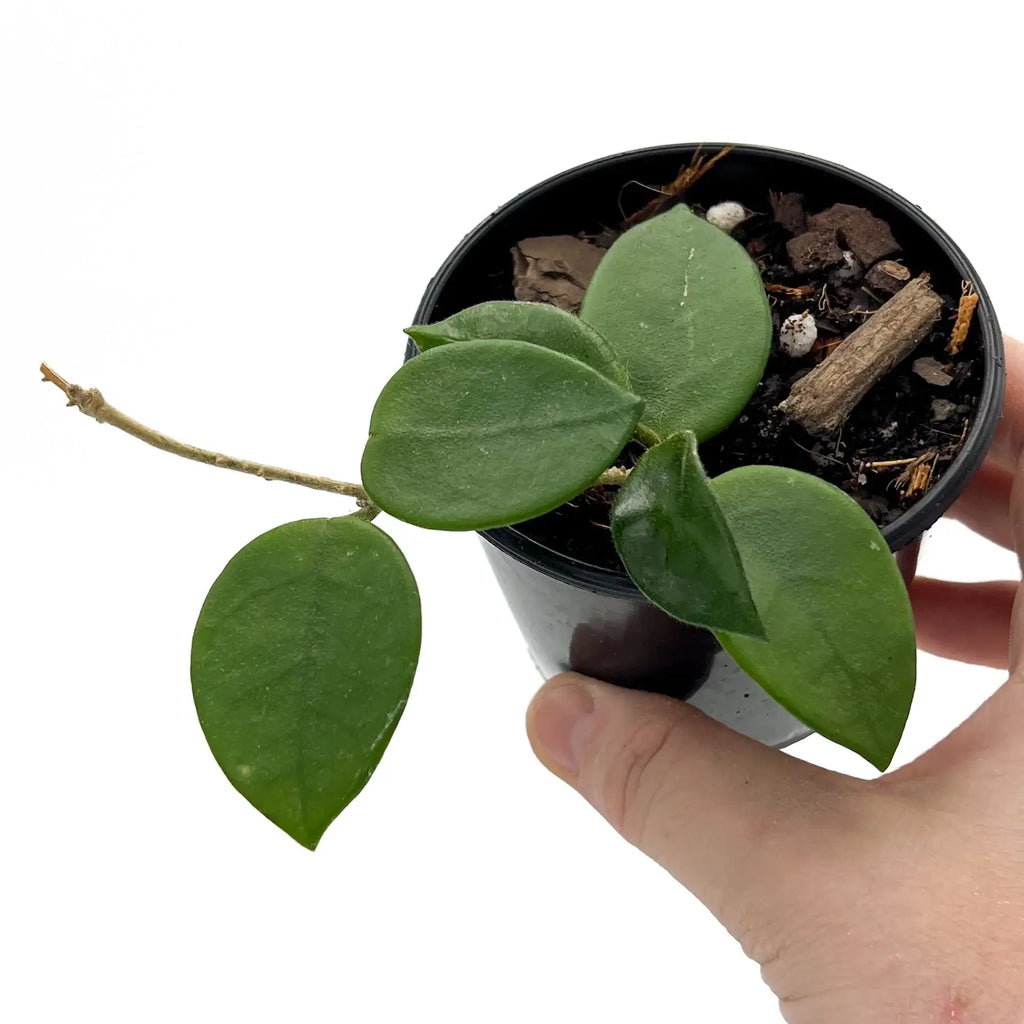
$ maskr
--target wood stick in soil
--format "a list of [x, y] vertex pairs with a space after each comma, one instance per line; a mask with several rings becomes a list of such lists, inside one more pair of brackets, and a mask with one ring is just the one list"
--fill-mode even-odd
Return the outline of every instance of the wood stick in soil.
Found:
[[828, 358], [794, 385], [789, 396], [780, 406], [781, 411], [811, 434], [828, 434], [839, 428], [863, 397], [924, 339], [941, 314], [941, 301], [930, 285], [928, 274], [923, 274], [906, 285], [842, 342]]

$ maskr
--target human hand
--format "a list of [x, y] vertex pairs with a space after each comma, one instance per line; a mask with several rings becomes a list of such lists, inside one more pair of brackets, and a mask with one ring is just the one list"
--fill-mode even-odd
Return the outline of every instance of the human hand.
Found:
[[[1009, 669], [1009, 679], [971, 718], [915, 762], [872, 781], [859, 780], [817, 767], [743, 737], [680, 701], [619, 688], [569, 672], [542, 686], [526, 714], [530, 742], [543, 764], [582, 794], [623, 836], [663, 866], [707, 906], [756, 962], [790, 1024], [1020, 1023], [1024, 1018], [1024, 679], [1021, 586], [1007, 581], [967, 584], [918, 579], [911, 588], [920, 647], [944, 657]], [[984, 536], [1024, 556], [1024, 345], [1007, 339], [1008, 382], [1004, 415], [988, 459], [949, 514]]]

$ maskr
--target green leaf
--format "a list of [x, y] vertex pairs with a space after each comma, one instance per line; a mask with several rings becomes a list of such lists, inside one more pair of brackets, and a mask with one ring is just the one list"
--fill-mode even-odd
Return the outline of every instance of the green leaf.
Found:
[[607, 340], [627, 368], [633, 390], [647, 401], [641, 427], [661, 438], [683, 430], [692, 430], [701, 442], [722, 430], [739, 414], [761, 379], [770, 350], [771, 322], [768, 302], [759, 271], [742, 246], [724, 232], [692, 213], [687, 207], [680, 205], [628, 230], [613, 245], [601, 261], [584, 296], [580, 316]]
[[452, 530], [485, 529], [520, 522], [552, 510], [586, 489], [615, 459], [632, 436], [643, 402], [575, 359], [526, 342], [503, 340], [483, 340], [436, 347], [407, 362], [386, 384], [374, 408], [362, 464], [362, 483], [376, 504], [398, 518], [428, 528]]
[[235, 788], [259, 810], [301, 844], [313, 850], [329, 824], [362, 789], [383, 754], [407, 701], [420, 646], [420, 600], [411, 571], [395, 543], [375, 525], [354, 518], [300, 520], [278, 527], [254, 539], [231, 560], [211, 588], [199, 617], [192, 644], [192, 685], [199, 720], [215, 758]]
[[672, 616], [693, 624], [761, 637], [765, 634], [748, 586], [740, 556], [724, 516], [701, 465], [693, 432], [684, 432], [662, 442], [644, 453], [622, 486], [614, 506], [611, 524], [615, 545], [631, 578], [648, 598]]
[[861, 754], [881, 771], [889, 765], [901, 737], [914, 693], [916, 667], [914, 623], [904, 583], [881, 532], [853, 500], [838, 489], [810, 475], [779, 467], [753, 466], [736, 469], [711, 481], [743, 560], [751, 590], [767, 634], [767, 642], [718, 631], [718, 639], [739, 665], [782, 705], [817, 732]]
[[588, 365], [624, 388], [629, 388], [629, 380], [625, 370], [607, 341], [594, 329], [566, 311], [544, 303], [509, 301], [491, 301], [472, 306], [438, 323], [408, 327], [406, 332], [422, 351], [444, 344], [459, 341], [490, 339], [508, 339], [529, 342], [572, 357]]

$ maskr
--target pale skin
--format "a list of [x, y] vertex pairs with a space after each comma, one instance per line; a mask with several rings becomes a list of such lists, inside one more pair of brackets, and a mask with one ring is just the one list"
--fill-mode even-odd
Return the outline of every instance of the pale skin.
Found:
[[[654, 859], [703, 902], [757, 963], [788, 1024], [1023, 1024], [1024, 1014], [1024, 606], [1018, 581], [964, 584], [918, 579], [911, 590], [920, 648], [941, 656], [1008, 670], [1008, 680], [972, 717], [914, 763], [873, 780], [863, 781], [819, 768], [740, 736], [685, 704], [567, 673], [548, 681], [530, 704], [526, 727], [539, 760], [587, 799], [624, 837]], [[1024, 344], [1007, 339], [1008, 382], [1004, 415], [988, 459], [949, 515], [1024, 558]]]

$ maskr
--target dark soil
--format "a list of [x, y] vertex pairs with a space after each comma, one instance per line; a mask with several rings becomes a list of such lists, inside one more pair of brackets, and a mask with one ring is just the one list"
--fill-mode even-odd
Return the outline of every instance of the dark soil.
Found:
[[[760, 266], [773, 310], [773, 349], [761, 384], [738, 419], [721, 434], [701, 445], [700, 455], [711, 477], [743, 465], [774, 464], [812, 473], [849, 493], [881, 528], [890, 524], [918, 501], [941, 476], [959, 450], [973, 419], [982, 384], [982, 361], [972, 335], [956, 357], [946, 353], [960, 295], [942, 295], [943, 313], [933, 332], [859, 403], [840, 430], [826, 437], [814, 437], [788, 421], [776, 408], [794, 384], [890, 296], [884, 291], [865, 287], [864, 275], [883, 257], [899, 261], [887, 223], [864, 216], [845, 233], [843, 221], [851, 207], [803, 212], [799, 197], [766, 194], [763, 208], [732, 232]], [[622, 569], [611, 539], [609, 520], [616, 487], [596, 487], [553, 512], [514, 527], [544, 545], [596, 566]], [[816, 318], [819, 339], [808, 356], [794, 360], [777, 350], [778, 330], [787, 316], [807, 311]], [[827, 238], [805, 236], [833, 230], [840, 250], [855, 250], [871, 261], [843, 279], [844, 263], [837, 264]], [[912, 368], [921, 357], [932, 357], [946, 373], [924, 373], [932, 379], [950, 383], [930, 383]], [[637, 442], [626, 448], [618, 465], [632, 465], [644, 450]], [[602, 247], [611, 244], [615, 233], [605, 229], [596, 240]], [[885, 467], [871, 464], [914, 459], [916, 464]], [[935, 269], [908, 265], [911, 277]]]

